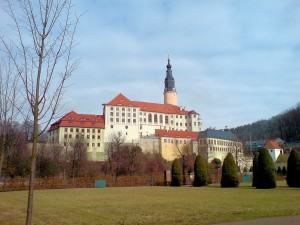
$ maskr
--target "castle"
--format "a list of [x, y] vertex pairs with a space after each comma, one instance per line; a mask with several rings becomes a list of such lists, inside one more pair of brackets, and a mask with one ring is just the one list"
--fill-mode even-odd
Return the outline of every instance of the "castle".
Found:
[[[240, 141], [230, 135], [220, 135], [223, 137], [230, 137], [227, 141], [219, 142], [226, 144], [227, 148], [217, 147], [210, 147], [209, 143], [215, 138], [219, 141], [218, 137], [201, 137], [201, 132], [202, 122], [199, 114], [193, 110], [188, 110], [177, 105], [177, 95], [174, 78], [172, 74], [172, 68], [169, 57], [166, 69], [166, 76], [164, 82], [164, 104], [130, 100], [122, 94], [119, 94], [108, 103], [103, 104], [103, 115], [79, 114], [73, 111], [68, 113], [59, 120], [52, 124], [49, 130], [49, 143], [57, 143], [66, 146], [80, 138], [84, 138], [86, 145], [89, 160], [102, 161], [106, 159], [105, 150], [107, 145], [110, 143], [112, 135], [121, 132], [127, 143], [136, 143], [145, 151], [155, 151], [168, 161], [180, 156], [180, 152], [185, 148], [190, 148], [194, 153], [207, 155], [207, 160], [210, 161], [215, 157], [219, 157], [223, 161], [228, 151], [232, 151], [234, 146], [242, 147]], [[221, 133], [230, 131], [220, 131]]]

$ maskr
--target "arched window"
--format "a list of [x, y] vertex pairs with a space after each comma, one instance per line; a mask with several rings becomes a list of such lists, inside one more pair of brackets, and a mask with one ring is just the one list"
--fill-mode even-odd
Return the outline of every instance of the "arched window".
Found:
[[157, 123], [158, 121], [157, 114], [154, 114], [154, 123]]
[[163, 122], [163, 117], [164, 116], [160, 115], [160, 121], [161, 125]]
[[165, 124], [168, 124], [169, 123], [168, 118], [168, 116], [165, 116]]
[[149, 112], [148, 117], [148, 122], [151, 123], [152, 123], [152, 116]]

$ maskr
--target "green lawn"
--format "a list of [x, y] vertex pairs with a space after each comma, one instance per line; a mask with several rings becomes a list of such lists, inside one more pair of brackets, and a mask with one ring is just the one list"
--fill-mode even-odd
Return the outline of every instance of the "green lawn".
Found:
[[[140, 224], [206, 224], [273, 216], [300, 215], [300, 189], [292, 188], [288, 188], [283, 181], [277, 183], [278, 187], [276, 189], [264, 190], [258, 190], [250, 187], [250, 184], [241, 184], [239, 188], [221, 188], [217, 185], [211, 185], [207, 187], [196, 188], [192, 187], [141, 187], [119, 188], [87, 189], [69, 189], [41, 190], [35, 191], [34, 202], [33, 224]], [[27, 191], [17, 191], [15, 192], [4, 192], [0, 193], [0, 224], [24, 224], [26, 213]]]

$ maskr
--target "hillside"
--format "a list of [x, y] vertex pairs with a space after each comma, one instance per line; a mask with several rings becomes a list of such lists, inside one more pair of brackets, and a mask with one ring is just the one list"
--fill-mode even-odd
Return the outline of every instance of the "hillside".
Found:
[[300, 102], [296, 106], [289, 109], [278, 115], [266, 120], [262, 120], [249, 124], [241, 126], [231, 129], [231, 131], [237, 135], [243, 142], [249, 141], [251, 133], [251, 140], [257, 140], [271, 138], [275, 138], [279, 137], [284, 140], [289, 141], [300, 141]]

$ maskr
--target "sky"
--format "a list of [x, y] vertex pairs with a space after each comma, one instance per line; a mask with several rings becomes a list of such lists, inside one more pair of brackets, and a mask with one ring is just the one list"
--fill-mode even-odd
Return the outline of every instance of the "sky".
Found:
[[103, 103], [107, 103], [120, 93], [126, 96], [129, 100], [163, 103], [164, 81], [168, 55], [171, 63], [178, 97], [178, 105], [199, 113], [203, 123], [203, 129], [211, 127], [222, 130], [225, 126], [232, 128], [275, 116], [300, 102], [300, 0], [245, 0], [241, 1], [219, 0], [212, 1], [194, 0], [181, 1], [177, 0], [74, 0], [74, 9], [78, 14], [82, 14], [76, 36], [77, 45], [73, 56], [80, 59], [80, 65], [68, 82], [68, 88], [64, 95], [64, 112], [74, 111], [89, 114], [102, 114]]

